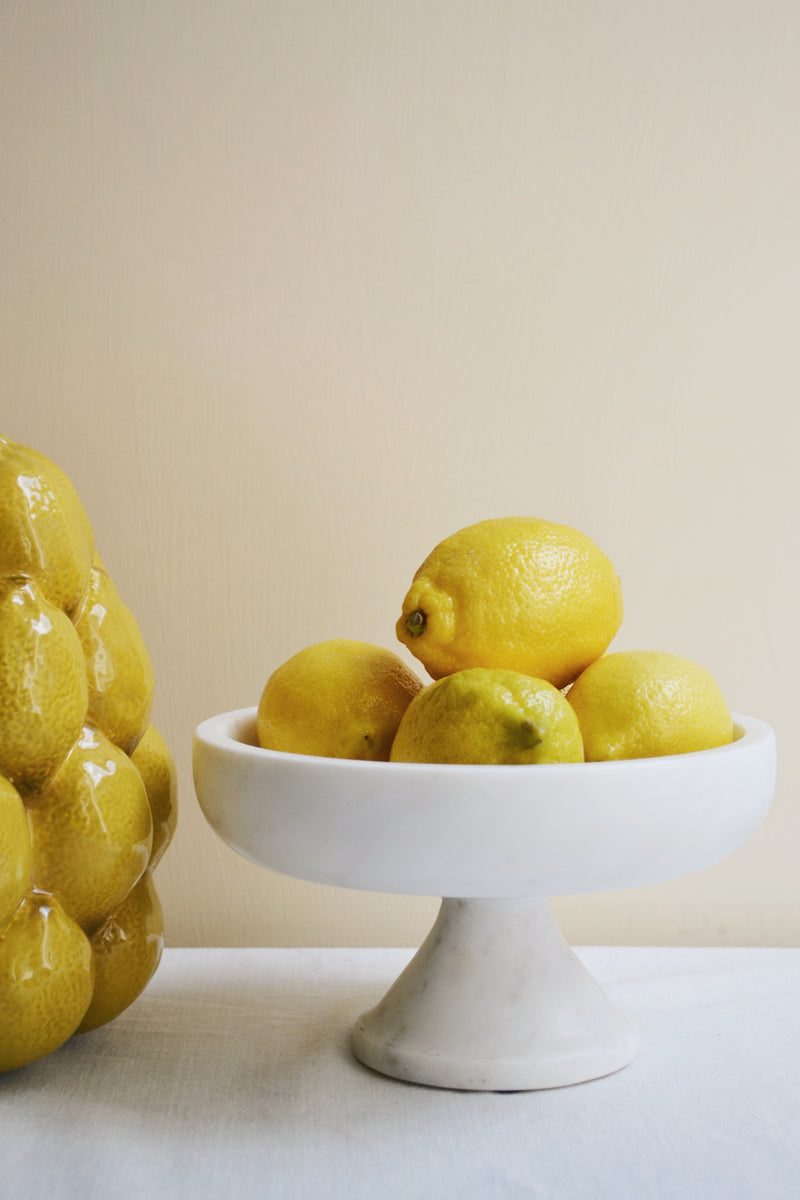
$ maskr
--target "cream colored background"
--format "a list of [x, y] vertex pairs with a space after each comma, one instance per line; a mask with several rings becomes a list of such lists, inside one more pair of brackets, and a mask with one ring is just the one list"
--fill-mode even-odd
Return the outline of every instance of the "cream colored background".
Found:
[[770, 817], [748, 845], [725, 863], [688, 880], [626, 893], [556, 900], [564, 933], [574, 942], [800, 943], [798, 749], [798, 281], [800, 277], [800, 7], [791, 0], [571, 0], [549, 3], [326, 0], [3, 1], [0, 5], [0, 363], [0, 429], [54, 456], [82, 494], [108, 567], [142, 627], [158, 677], [155, 717], [174, 750], [182, 782], [180, 831], [157, 873], [172, 944], [415, 944], [428, 929], [437, 901], [342, 892], [275, 877], [239, 860], [206, 829], [190, 782], [192, 728], [208, 714], [256, 702], [269, 672], [302, 645], [340, 634], [394, 646], [394, 623], [412, 571], [440, 537], [483, 516], [526, 513], [571, 523], [591, 534], [612, 558], [623, 580], [627, 616], [615, 648], [664, 647], [698, 659], [716, 674], [733, 708], [766, 719], [779, 733], [779, 787]]

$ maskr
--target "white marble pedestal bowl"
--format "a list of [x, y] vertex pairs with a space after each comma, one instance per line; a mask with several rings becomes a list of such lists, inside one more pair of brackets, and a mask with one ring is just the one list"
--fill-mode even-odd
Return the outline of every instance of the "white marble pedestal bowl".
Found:
[[214, 716], [196, 728], [193, 777], [201, 809], [219, 837], [246, 858], [288, 876], [347, 888], [444, 897], [437, 920], [419, 951], [376, 1007], [360, 1016], [353, 1032], [353, 1052], [364, 1063], [388, 1076], [429, 1085], [474, 1090], [523, 1090], [568, 1085], [605, 1075], [626, 1065], [636, 1053], [635, 1024], [612, 1004], [563, 938], [550, 914], [548, 896], [624, 888], [664, 881], [703, 869], [731, 854], [755, 831], [768, 809], [774, 787], [775, 741], [770, 728], [751, 718], [735, 715], [736, 739], [728, 747], [686, 755], [612, 763], [517, 766], [472, 766], [373, 763], [277, 753], [256, 746], [254, 707]]

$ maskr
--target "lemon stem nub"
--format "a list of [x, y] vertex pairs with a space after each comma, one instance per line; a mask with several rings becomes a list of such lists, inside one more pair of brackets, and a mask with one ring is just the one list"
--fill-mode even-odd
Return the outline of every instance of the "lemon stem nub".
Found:
[[539, 732], [531, 721], [526, 720], [521, 723], [517, 730], [520, 743], [526, 749], [533, 749], [542, 743], [542, 738]]
[[421, 610], [416, 610], [410, 614], [406, 622], [406, 628], [409, 634], [413, 637], [417, 637], [421, 635], [425, 628], [427, 620], [426, 614]]

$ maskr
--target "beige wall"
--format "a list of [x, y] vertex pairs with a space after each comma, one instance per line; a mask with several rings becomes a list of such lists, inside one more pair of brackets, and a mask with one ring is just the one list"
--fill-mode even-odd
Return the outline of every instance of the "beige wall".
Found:
[[779, 792], [761, 831], [728, 862], [685, 881], [625, 893], [556, 900], [554, 909], [573, 942], [800, 943], [798, 756], [798, 313], [800, 178], [800, 7], [789, 0], [735, 0], [401, 3], [396, 0], [164, 0], [160, 3], [7, 1], [0, 6], [0, 364], [0, 430], [55, 457], [80, 489], [109, 569], [140, 622], [157, 672], [156, 719], [172, 745], [182, 779], [180, 831], [157, 873], [172, 944], [414, 944], [427, 930], [437, 901], [333, 891], [273, 876], [239, 860], [206, 829], [191, 787], [192, 728], [210, 713], [255, 703], [270, 671], [301, 645], [340, 634], [394, 646], [394, 619], [414, 568], [440, 537], [483, 516], [526, 513], [577, 525], [610, 554], [623, 580], [627, 614], [616, 648], [663, 647], [698, 659], [715, 673], [733, 708], [768, 720], [780, 737]]

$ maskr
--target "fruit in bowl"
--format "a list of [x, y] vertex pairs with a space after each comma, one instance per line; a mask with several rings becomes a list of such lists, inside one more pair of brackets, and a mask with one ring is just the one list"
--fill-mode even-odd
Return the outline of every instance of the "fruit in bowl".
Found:
[[391, 761], [408, 762], [496, 764], [529, 764], [583, 761], [583, 747], [579, 724], [574, 712], [560, 691], [548, 682], [516, 671], [475, 667], [444, 676], [424, 689], [410, 704], [400, 723], [391, 751]]
[[258, 730], [261, 747], [321, 756], [402, 761], [507, 764], [614, 760], [685, 753], [725, 745], [733, 739], [733, 720], [721, 690], [707, 669], [681, 656], [657, 650], [608, 652], [623, 620], [622, 587], [611, 560], [585, 533], [539, 517], [490, 518], [455, 532], [433, 548], [414, 575], [395, 628], [398, 640], [420, 661], [433, 681], [424, 686], [399, 658], [383, 648], [336, 639], [303, 649], [272, 673], [259, 704]]
[[151, 662], [135, 618], [120, 597], [95, 548], [92, 529], [76, 492], [64, 471], [38, 451], [0, 437], [0, 1072], [22, 1066], [59, 1048], [74, 1032], [84, 1032], [114, 1018], [138, 996], [158, 966], [164, 939], [163, 914], [151, 874], [173, 835], [177, 817], [175, 768], [168, 747], [151, 721], [154, 682]]
[[570, 527], [540, 518], [490, 518], [454, 533], [435, 546], [417, 570], [405, 597], [396, 627], [397, 637], [436, 679], [462, 669], [480, 666], [521, 671], [562, 688], [605, 651], [619, 629], [623, 614], [621, 584], [609, 559], [588, 536]]
[[662, 756], [715, 748], [732, 742], [733, 721], [722, 691], [707, 669], [684, 657], [660, 651], [621, 651], [600, 658], [583, 672], [568, 691], [567, 699], [578, 717], [587, 761], [608, 761]]
[[262, 748], [319, 756], [387, 761], [398, 725], [410, 701], [423, 688], [420, 680], [393, 652], [367, 643], [340, 638], [318, 643], [299, 651], [272, 673], [262, 693], [257, 712], [257, 735]]

